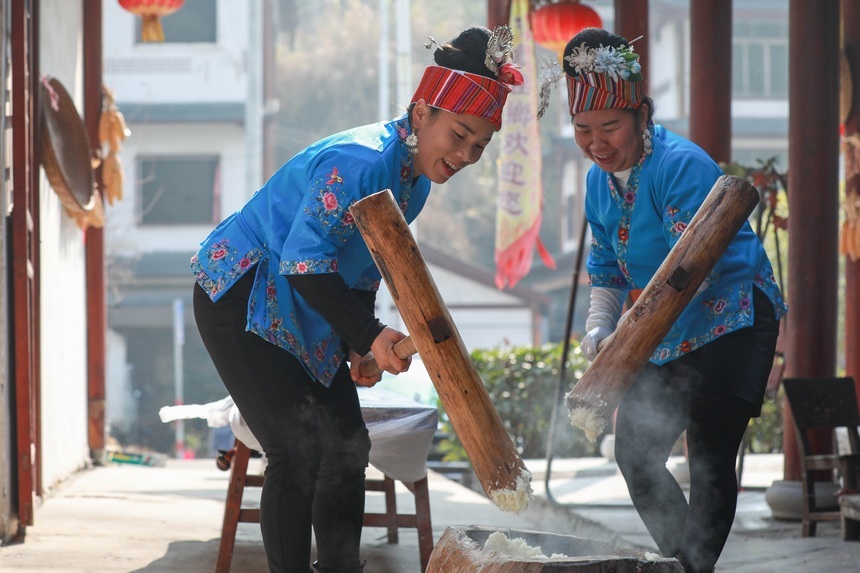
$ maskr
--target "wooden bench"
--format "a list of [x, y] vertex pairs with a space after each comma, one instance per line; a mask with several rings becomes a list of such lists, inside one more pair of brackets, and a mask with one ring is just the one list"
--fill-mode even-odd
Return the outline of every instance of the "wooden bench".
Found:
[[839, 501], [841, 517], [842, 533], [843, 540], [847, 541], [852, 540], [856, 541], [860, 540], [860, 493], [852, 493], [839, 496]]
[[[414, 494], [416, 511], [412, 514], [397, 513], [395, 482], [385, 474], [384, 479], [366, 479], [366, 491], [384, 492], [386, 513], [365, 513], [363, 526], [368, 527], [382, 527], [387, 529], [389, 543], [398, 543], [399, 539], [398, 528], [417, 528], [421, 572], [425, 571], [433, 548], [432, 527], [431, 523], [427, 477], [412, 483], [403, 483]], [[260, 512], [258, 508], [249, 509], [242, 506], [243, 495], [246, 487], [263, 487], [263, 475], [247, 474], [251, 451], [241, 441], [237, 440], [232, 456], [227, 462], [231, 470], [227, 494], [221, 537], [216, 565], [216, 573], [229, 573], [234, 550], [237, 528], [239, 523], [260, 523]], [[226, 469], [226, 464], [219, 459], [219, 467]]]

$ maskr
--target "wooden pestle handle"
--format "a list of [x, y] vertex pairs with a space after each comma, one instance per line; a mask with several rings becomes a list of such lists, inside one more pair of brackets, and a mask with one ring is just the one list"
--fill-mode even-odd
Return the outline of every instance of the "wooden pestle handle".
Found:
[[[405, 359], [417, 353], [417, 349], [414, 342], [410, 336], [405, 337], [394, 345], [394, 352], [400, 359]], [[366, 377], [370, 377], [382, 372], [371, 353], [360, 362], [359, 369], [361, 376]]]
[[477, 477], [488, 496], [501, 510], [518, 512], [527, 506], [532, 494], [531, 476], [522, 460], [504, 423], [475, 367], [433, 279], [396, 199], [389, 189], [356, 201], [349, 208], [409, 333], [413, 339], [448, 417], [468, 456]]
[[[600, 352], [579, 380], [564, 398], [570, 412], [586, 410], [598, 415], [603, 423], [607, 422], [623, 395], [633, 383], [676, 320], [695, 296], [699, 287], [745, 223], [760, 200], [757, 189], [741, 177], [724, 175], [717, 180], [706, 198], [678, 240], [630, 310], [623, 314], [613, 334], [602, 341]], [[596, 425], [586, 421], [587, 429], [572, 421], [584, 430], [597, 430]]]

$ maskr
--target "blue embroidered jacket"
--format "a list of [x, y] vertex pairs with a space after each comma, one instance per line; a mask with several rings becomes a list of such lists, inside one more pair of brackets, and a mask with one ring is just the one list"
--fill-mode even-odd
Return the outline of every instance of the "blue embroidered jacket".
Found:
[[379, 287], [380, 275], [348, 209], [354, 202], [382, 190], [390, 189], [408, 221], [412, 221], [424, 206], [431, 182], [423, 176], [414, 180], [411, 155], [403, 141], [412, 131], [407, 116], [395, 120], [360, 127], [331, 136], [313, 144], [292, 158], [238, 211], [219, 224], [201, 244], [201, 248], [190, 262], [196, 280], [215, 302], [246, 272], [256, 264], [255, 284], [249, 301], [247, 329], [297, 356], [315, 379], [328, 386], [344, 358], [339, 337], [317, 311], [292, 289], [286, 276], [309, 273], [339, 273], [350, 288], [376, 291]]
[[[615, 177], [593, 165], [587, 176], [586, 213], [592, 232], [592, 243], [587, 265], [591, 285], [626, 290], [641, 289], [646, 286], [674, 246], [722, 172], [718, 165], [697, 145], [659, 126], [652, 127], [653, 153], [642, 158], [632, 170], [625, 189], [617, 189]], [[724, 334], [753, 324], [752, 288], [760, 288], [774, 305], [777, 319], [787, 311], [765, 250], [747, 221], [707, 277], [708, 286], [689, 303], [651, 357], [650, 362], [663, 364], [704, 345]]]

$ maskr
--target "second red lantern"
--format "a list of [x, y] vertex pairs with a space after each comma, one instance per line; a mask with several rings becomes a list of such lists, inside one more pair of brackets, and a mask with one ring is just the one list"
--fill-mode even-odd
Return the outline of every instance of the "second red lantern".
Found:
[[561, 61], [565, 46], [574, 35], [583, 29], [589, 27], [602, 27], [602, 21], [598, 13], [590, 7], [582, 4], [577, 0], [561, 0], [555, 3], [547, 5], [531, 13], [530, 22], [535, 42], [545, 48], [555, 52]]

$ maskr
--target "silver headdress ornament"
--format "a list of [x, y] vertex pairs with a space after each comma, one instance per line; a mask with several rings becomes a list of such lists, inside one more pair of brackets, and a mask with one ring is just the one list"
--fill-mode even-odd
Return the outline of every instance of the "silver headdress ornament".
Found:
[[[589, 48], [583, 43], [578, 47], [574, 47], [564, 59], [574, 68], [577, 73], [598, 72], [608, 75], [614, 79], [620, 78], [634, 82], [642, 81], [641, 68], [638, 61], [639, 55], [634, 53], [632, 44], [645, 36], [641, 35], [620, 48]], [[542, 117], [548, 106], [551, 93], [554, 85], [565, 76], [565, 72], [560, 62], [544, 58], [540, 77], [539, 96], [539, 102], [537, 115], [538, 119]]]
[[549, 104], [549, 100], [553, 87], [565, 74], [565, 73], [559, 62], [544, 58], [543, 61], [539, 91], [539, 102], [537, 114], [539, 120], [544, 114]]
[[424, 47], [429, 50], [433, 48], [434, 44], [435, 45], [441, 48], [441, 47], [436, 40], [432, 36], [428, 36], [428, 42], [423, 43]]
[[494, 73], [498, 73], [500, 67], [512, 53], [514, 36], [510, 28], [506, 25], [502, 25], [494, 28], [489, 39], [487, 47], [485, 62], [486, 67]]

